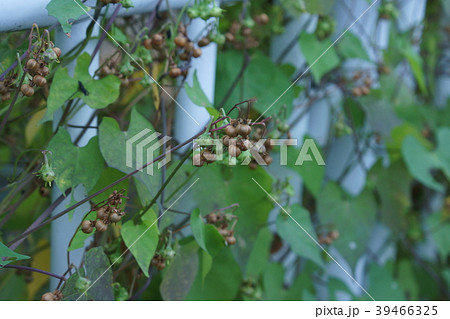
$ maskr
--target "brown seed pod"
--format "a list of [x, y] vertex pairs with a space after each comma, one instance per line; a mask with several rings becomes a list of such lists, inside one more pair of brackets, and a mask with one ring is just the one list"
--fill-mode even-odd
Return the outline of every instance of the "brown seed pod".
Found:
[[208, 223], [213, 224], [217, 222], [217, 215], [215, 213], [211, 213], [207, 215], [207, 221]]
[[37, 86], [42, 87], [46, 85], [47, 83], [46, 79], [43, 76], [39, 75], [35, 75], [33, 78], [33, 84], [34, 82]]
[[186, 35], [186, 29], [184, 25], [180, 24], [178, 27], [179, 34], [180, 33], [184, 35]]
[[186, 52], [182, 52], [179, 56], [180, 60], [185, 61], [189, 60], [189, 54]]
[[51, 196], [50, 195], [50, 189], [44, 186], [42, 186], [39, 188], [39, 192], [40, 196], [45, 197]]
[[146, 39], [143, 41], [143, 45], [147, 50], [151, 50], [152, 48], [152, 43], [151, 39]]
[[185, 77], [185, 75], [186, 77], [188, 73], [188, 69], [183, 69], [181, 73], [181, 75]]
[[31, 86], [27, 84], [23, 84], [21, 87], [21, 92], [26, 96], [30, 97], [34, 95], [34, 90]]
[[58, 58], [61, 56], [61, 49], [57, 47], [53, 47], [52, 49], [55, 53]]
[[210, 39], [207, 37], [203, 37], [203, 38], [199, 40], [198, 45], [199, 47], [203, 47], [206, 46], [210, 43]]
[[177, 47], [182, 48], [186, 45], [187, 41], [186, 37], [182, 35], [179, 35], [174, 38], [174, 42]]
[[273, 160], [271, 156], [267, 154], [267, 155], [263, 157], [265, 158], [263, 158], [267, 165], [270, 165], [271, 164]]
[[193, 57], [196, 58], [200, 57], [202, 53], [202, 50], [199, 48], [195, 48], [192, 53]]
[[105, 232], [107, 230], [108, 226], [100, 220], [97, 220], [95, 223], [95, 227], [98, 232]]
[[2, 97], [2, 101], [5, 101], [10, 99], [10, 92], [7, 92], [3, 94]]
[[338, 230], [333, 230], [329, 232], [328, 237], [329, 237], [334, 240], [338, 238], [339, 236], [340, 235]]
[[162, 270], [166, 267], [166, 265], [164, 261], [160, 261], [162, 262], [159, 262], [156, 266], [157, 269], [161, 271]]
[[252, 160], [249, 164], [248, 163], [249, 168], [253, 170], [257, 168], [258, 166], [257, 162]]
[[253, 145], [251, 141], [248, 139], [242, 139], [243, 148], [245, 148], [241, 150], [246, 150], [251, 149]]
[[231, 237], [227, 237], [226, 240], [227, 244], [230, 245], [234, 245], [236, 242], [236, 238], [233, 236], [229, 236]]
[[252, 32], [251, 28], [245, 27], [241, 30], [242, 35], [246, 37], [249, 37], [252, 33]]
[[42, 66], [37, 72], [41, 75], [45, 77], [46, 76], [49, 74], [49, 68], [46, 66]]
[[204, 162], [202, 158], [201, 154], [195, 154], [193, 157], [193, 165], [197, 167], [200, 167], [204, 165]]
[[361, 96], [362, 94], [362, 89], [359, 87], [354, 87], [352, 90], [352, 94], [357, 97]]
[[226, 135], [224, 137], [223, 135], [222, 141], [223, 145], [228, 146], [230, 145], [230, 136]]
[[169, 72], [169, 76], [173, 78], [175, 78], [181, 75], [181, 69], [177, 67], [173, 67], [175, 68], [171, 68]]
[[38, 62], [34, 59], [29, 59], [26, 64], [26, 66], [27, 70], [32, 71], [36, 70], [39, 66]]
[[101, 207], [97, 209], [96, 214], [97, 218], [99, 219], [103, 219], [107, 217], [108, 216], [108, 212], [106, 211], [105, 207]]
[[364, 86], [362, 87], [361, 88], [362, 95], [368, 95], [370, 93], [370, 89], [368, 87]]
[[41, 301], [54, 301], [56, 300], [56, 296], [51, 292], [46, 292], [48, 293], [43, 294], [41, 298]]
[[216, 160], [216, 154], [213, 154], [210, 150], [206, 150], [202, 153], [202, 157], [205, 161], [205, 162], [209, 164], [215, 162]]
[[120, 221], [121, 220], [121, 216], [117, 213], [116, 212], [112, 213], [109, 217], [110, 221], [114, 223], [116, 223]]
[[221, 228], [217, 231], [224, 237], [228, 237], [229, 235], [229, 230]]
[[228, 125], [225, 129], [225, 134], [229, 136], [230, 137], [236, 137], [238, 133], [238, 130], [232, 125]]
[[225, 34], [225, 38], [227, 42], [233, 42], [235, 38], [235, 37], [232, 33], [228, 32]]
[[164, 41], [164, 37], [161, 34], [157, 33], [158, 34], [154, 34], [151, 39], [151, 43], [153, 47], [158, 47], [162, 45]]
[[236, 145], [231, 145], [228, 147], [228, 151], [231, 157], [236, 157], [240, 155], [241, 151]]
[[189, 53], [193, 52], [194, 48], [194, 44], [192, 42], [188, 42], [184, 45], [186, 46], [184, 47], [186, 52], [191, 52]]
[[235, 33], [241, 28], [241, 24], [237, 21], [233, 21], [231, 25], [229, 30], [230, 30], [231, 33]]
[[86, 233], [88, 234], [92, 232], [93, 230], [92, 222], [88, 220], [84, 220], [81, 225], [81, 228], [82, 232]]
[[251, 134], [252, 129], [250, 125], [246, 124], [241, 124], [242, 125], [239, 125], [238, 132], [242, 137], [246, 137]]
[[366, 86], [370, 88], [372, 84], [372, 80], [370, 76], [367, 76], [364, 80], [365, 87]]
[[260, 24], [266, 25], [269, 21], [269, 17], [266, 13], [262, 13], [258, 16], [258, 20]]

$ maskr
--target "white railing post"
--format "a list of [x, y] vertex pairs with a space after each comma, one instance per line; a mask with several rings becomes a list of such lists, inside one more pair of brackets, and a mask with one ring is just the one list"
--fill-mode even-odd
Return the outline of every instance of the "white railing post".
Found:
[[[71, 238], [81, 221], [85, 213], [90, 210], [89, 202], [76, 208], [71, 219], [67, 214], [53, 222], [51, 226], [51, 271], [56, 274], [63, 274], [67, 269], [67, 249]], [[55, 33], [55, 42], [61, 50], [63, 54], [85, 40], [87, 27], [92, 20], [85, 20], [74, 25], [72, 28], [70, 39], [59, 27]], [[85, 104], [67, 123], [79, 126], [85, 126], [95, 111]], [[76, 200], [80, 200], [85, 196], [85, 191], [82, 185], [79, 185], [72, 194], [62, 202], [53, 213], [54, 215], [65, 209], [70, 202], [72, 195]], [[78, 143], [80, 147], [86, 145], [91, 138], [97, 134], [96, 129], [92, 128], [88, 128]], [[85, 249], [79, 249], [74, 251], [70, 252], [70, 262], [77, 266], [80, 264]], [[79, 135], [83, 129], [79, 128], [67, 127], [73, 142]], [[99, 66], [99, 54], [93, 60], [89, 68], [90, 75], [93, 75], [95, 71]], [[83, 50], [92, 55], [96, 41], [92, 39]], [[67, 66], [69, 70], [69, 74], [72, 76], [77, 61], [75, 60]], [[53, 125], [55, 130], [62, 112], [57, 112], [54, 117]], [[54, 186], [52, 196], [54, 199], [60, 196], [62, 192]], [[52, 277], [51, 282], [51, 288], [55, 288], [58, 283], [58, 279]], [[89, 126], [97, 126], [97, 118], [94, 119]], [[95, 26], [93, 32], [98, 34], [98, 27]]]

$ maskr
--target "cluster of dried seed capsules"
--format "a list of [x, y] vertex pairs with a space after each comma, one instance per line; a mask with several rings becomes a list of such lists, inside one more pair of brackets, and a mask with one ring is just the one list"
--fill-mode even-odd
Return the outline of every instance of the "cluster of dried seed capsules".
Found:
[[332, 230], [325, 234], [320, 234], [318, 238], [319, 245], [320, 244], [324, 244], [329, 245], [333, 243], [339, 236], [339, 231], [337, 230]]
[[[47, 83], [46, 77], [49, 73], [49, 69], [48, 66], [50, 60], [40, 56], [41, 55], [36, 55], [36, 57], [28, 59], [26, 63], [25, 68], [32, 79], [27, 83], [22, 84], [21, 91], [24, 95], [29, 97], [34, 95], [34, 87], [44, 87]], [[58, 59], [61, 55], [61, 51], [58, 47], [54, 47], [50, 49], [52, 50], [54, 56]], [[48, 54], [48, 50], [43, 54]]]
[[372, 80], [370, 75], [366, 75], [362, 80], [361, 77], [362, 77], [361, 72], [356, 72], [353, 77], [353, 81], [357, 81], [357, 85], [352, 89], [352, 94], [356, 97], [358, 97], [364, 95], [369, 95], [372, 84]]
[[111, 194], [110, 194], [105, 204], [95, 207], [96, 215], [96, 220], [84, 220], [81, 225], [81, 230], [85, 233], [91, 233], [95, 229], [99, 232], [105, 232], [108, 228], [108, 224], [119, 222], [125, 213], [120, 207], [122, 200], [124, 196], [122, 192], [115, 191]]
[[255, 25], [264, 25], [268, 24], [269, 20], [269, 16], [264, 13], [253, 17], [253, 19], [247, 19], [241, 22], [233, 21], [228, 30], [225, 34], [225, 38], [227, 42], [233, 45], [236, 49], [240, 50], [246, 48], [253, 48], [259, 46], [260, 40], [257, 34], [255, 34], [254, 29]]
[[236, 243], [236, 239], [234, 236], [234, 228], [236, 221], [229, 229], [230, 222], [233, 220], [237, 221], [236, 216], [231, 214], [219, 213], [210, 212], [206, 217], [207, 223], [213, 225], [217, 228], [219, 233], [223, 236], [225, 240], [228, 245], [233, 245]]
[[[238, 119], [231, 119], [229, 124], [223, 129], [222, 144], [225, 149], [231, 158], [236, 158], [239, 160], [244, 161], [249, 158], [248, 164], [250, 168], [255, 169], [258, 165], [257, 161], [252, 156], [250, 150], [252, 149], [256, 151], [260, 154], [266, 165], [273, 163], [269, 153], [271, 146], [268, 138], [263, 145], [256, 149], [256, 143], [262, 138], [263, 130], [258, 128], [251, 138], [250, 135], [252, 132], [252, 128], [250, 120]], [[215, 162], [217, 158], [214, 147], [205, 146], [200, 152], [193, 154], [193, 164], [198, 167]]]

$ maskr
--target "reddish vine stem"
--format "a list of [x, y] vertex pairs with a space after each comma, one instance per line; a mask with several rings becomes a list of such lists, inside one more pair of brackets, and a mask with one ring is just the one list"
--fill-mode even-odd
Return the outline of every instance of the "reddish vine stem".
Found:
[[6, 268], [23, 270], [35, 272], [43, 274], [49, 276], [54, 277], [63, 281], [64, 281], [68, 280], [63, 276], [60, 276], [46, 271], [31, 267], [26, 266], [14, 265], [6, 265], [0, 268]]
[[121, 4], [117, 4], [115, 9], [103, 31], [98, 41], [97, 42], [96, 47], [95, 47], [91, 57], [91, 63], [99, 50], [101, 45], [105, 39], [108, 31], [109, 31], [121, 8], [122, 8], [122, 5]]
[[231, 95], [234, 90], [242, 77], [250, 61], [250, 57], [247, 51], [245, 51], [244, 54], [244, 58], [242, 66], [240, 70], [235, 79], [226, 93], [219, 104], [218, 108], [221, 109]]
[[125, 180], [131, 177], [148, 166], [162, 159], [167, 155], [172, 152], [183, 147], [191, 142], [202, 134], [208, 128], [206, 127], [195, 135], [184, 142], [170, 149], [166, 152], [157, 157], [140, 168], [133, 171], [100, 190], [78, 202], [66, 209], [36, 226], [26, 231], [6, 245], [9, 246], [22, 239], [26, 237], [35, 231], [43, 227], [66, 214], [76, 208], [87, 202]]

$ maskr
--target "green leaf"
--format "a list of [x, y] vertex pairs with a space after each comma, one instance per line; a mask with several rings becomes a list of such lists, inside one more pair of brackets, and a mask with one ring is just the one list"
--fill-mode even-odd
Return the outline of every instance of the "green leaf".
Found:
[[[69, 77], [68, 68], [58, 68], [55, 74], [47, 102], [47, 111], [40, 123], [51, 120], [55, 111], [62, 107], [67, 100], [77, 98], [81, 98], [86, 104], [95, 109], [100, 109], [105, 107], [112, 103], [119, 97], [121, 81], [115, 76], [109, 75], [101, 79], [93, 79], [89, 72], [89, 66], [91, 58], [89, 54], [85, 52], [78, 57], [73, 77]], [[85, 95], [78, 90], [78, 81], [82, 82], [89, 94]]]
[[56, 175], [55, 182], [62, 192], [69, 188], [82, 183], [85, 187], [86, 191], [90, 191], [94, 187], [100, 176], [103, 168], [104, 162], [98, 147], [98, 137], [93, 137], [83, 149], [73, 145], [69, 134], [65, 129], [60, 128], [55, 136], [53, 137], [48, 146], [48, 150], [52, 152], [51, 159], [52, 165]]
[[[300, 153], [300, 149], [292, 147], [288, 148], [288, 168], [298, 173], [301, 177], [307, 189], [317, 198], [318, 195], [322, 186], [325, 174], [325, 165], [319, 165], [316, 160], [308, 161], [304, 161], [302, 165], [295, 165], [296, 160]], [[323, 154], [323, 153], [317, 144], [316, 145], [320, 153]], [[308, 152], [314, 160], [314, 155], [311, 155], [311, 151]], [[310, 137], [305, 136], [305, 139], [310, 138]]]
[[442, 260], [446, 259], [450, 253], [450, 247], [448, 243], [450, 242], [450, 218], [446, 217], [444, 213], [435, 213], [428, 216], [426, 222], [428, 230], [432, 237], [436, 245], [438, 251], [441, 256]]
[[264, 300], [284, 300], [286, 293], [283, 288], [284, 274], [284, 269], [282, 265], [277, 263], [270, 263], [264, 273], [263, 280], [264, 292], [264, 296], [265, 296]]
[[[259, 100], [253, 104], [254, 109], [261, 113], [267, 111], [264, 115], [266, 117], [277, 113], [284, 104], [287, 109], [287, 114], [290, 114], [294, 97], [294, 92], [292, 89], [282, 94], [292, 83], [290, 79], [281, 68], [260, 52], [256, 52], [251, 59], [241, 79], [227, 100], [224, 108], [228, 110], [235, 104], [247, 99], [255, 97]], [[218, 54], [217, 72], [220, 76], [216, 77], [215, 96], [215, 104], [218, 105], [225, 96], [231, 85], [236, 78], [242, 66], [243, 56], [241, 52], [235, 51], [228, 51]]]
[[427, 90], [425, 81], [425, 77], [423, 71], [423, 62], [421, 56], [414, 52], [412, 48], [407, 49], [403, 50], [403, 53], [410, 65], [417, 82], [420, 89], [424, 95], [427, 95]]
[[168, 267], [164, 274], [164, 276], [160, 286], [161, 297], [165, 300], [184, 300], [192, 286], [197, 275], [199, 266], [198, 247], [193, 240], [188, 244], [181, 246], [175, 257]]
[[369, 292], [375, 300], [380, 301], [400, 301], [405, 300], [404, 293], [401, 288], [397, 281], [393, 278], [392, 273], [392, 265], [393, 264], [389, 263], [383, 266], [380, 266], [373, 262], [370, 267], [369, 274]]
[[110, 267], [110, 262], [108, 258], [104, 252], [102, 247], [96, 247], [87, 251], [85, 258], [85, 266], [86, 270], [87, 278], [92, 281], [92, 285], [88, 291], [88, 296], [93, 299], [99, 301], [111, 301], [115, 299], [112, 285], [113, 281], [113, 273]]
[[375, 222], [376, 208], [376, 203], [372, 192], [366, 189], [358, 196], [353, 198], [345, 195], [341, 189], [334, 183], [328, 183], [320, 193], [317, 207], [320, 219], [323, 225], [330, 225], [340, 233], [339, 237], [335, 240], [333, 244], [346, 259], [352, 267], [356, 264], [357, 259], [364, 253], [373, 226]]
[[254, 246], [247, 263], [246, 270], [246, 276], [249, 277], [258, 278], [264, 271], [269, 262], [270, 254], [270, 249], [273, 236], [268, 228], [262, 228], [258, 233], [255, 242]]
[[191, 87], [186, 83], [184, 84], [184, 88], [191, 101], [200, 106], [207, 107], [213, 107], [213, 106], [206, 96], [198, 80], [197, 75], [197, 71], [195, 70], [193, 77], [193, 86]]
[[[382, 222], [396, 232], [405, 231], [407, 230], [408, 222], [408, 217], [407, 215], [411, 208], [411, 198], [410, 200], [412, 178], [410, 177], [406, 168], [402, 161], [397, 161], [391, 162], [389, 166], [383, 166], [381, 160], [371, 169], [369, 179], [374, 181], [376, 190], [379, 198], [379, 208], [381, 220]], [[385, 186], [389, 184], [389, 188]]]
[[198, 208], [195, 208], [191, 214], [190, 219], [190, 223], [192, 232], [197, 242], [202, 249], [208, 252], [211, 256], [215, 256], [225, 245], [224, 238], [219, 233], [216, 227], [209, 224], [205, 224]]
[[85, 5], [79, 0], [51, 0], [46, 7], [49, 15], [56, 17], [58, 21], [59, 21], [64, 32], [70, 36], [71, 27], [73, 22], [90, 10], [90, 7]]
[[197, 277], [191, 289], [185, 300], [203, 300], [207, 301], [212, 300], [219, 300], [223, 301], [232, 300], [236, 297], [240, 287], [242, 278], [240, 268], [231, 252], [229, 248], [224, 248], [213, 258], [213, 262], [210, 270], [202, 282], [202, 273], [197, 274]]
[[210, 114], [211, 115], [216, 119], [220, 116], [220, 114], [218, 110], [216, 110], [206, 96], [198, 80], [197, 75], [197, 70], [194, 71], [193, 80], [193, 86], [191, 87], [186, 83], [184, 84], [184, 88], [188, 96], [192, 102], [199, 106], [201, 106], [205, 107]]
[[[119, 179], [123, 177], [125, 174], [115, 169], [111, 168], [105, 168], [102, 172], [100, 177], [97, 183], [88, 193], [88, 195], [92, 195], [97, 191], [109, 185]], [[94, 235], [95, 231], [89, 234], [83, 233], [80, 226], [70, 244], [68, 251], [72, 251], [84, 247], [85, 240]], [[124, 189], [125, 191], [124, 196], [126, 196], [129, 185], [129, 179], [126, 179], [115, 186], [113, 189], [118, 190]], [[92, 199], [92, 201], [97, 203], [107, 199], [111, 192], [103, 192]], [[88, 214], [83, 220], [94, 220], [96, 217], [96, 213], [95, 211]]]
[[390, 158], [393, 162], [401, 159], [402, 155], [402, 146], [404, 139], [408, 136], [412, 136], [418, 140], [422, 146], [423, 146], [427, 149], [432, 149], [432, 144], [426, 139], [423, 136], [416, 128], [408, 123], [406, 122], [396, 127], [391, 131], [390, 136], [386, 143], [386, 147], [389, 153]]
[[144, 274], [148, 277], [149, 275], [148, 271], [149, 269], [150, 263], [155, 253], [159, 238], [159, 234], [156, 215], [152, 210], [148, 210], [142, 217], [142, 224], [134, 224], [133, 220], [130, 220], [123, 224], [121, 231], [121, 235], [125, 243], [133, 255]]
[[338, 52], [345, 58], [358, 58], [370, 61], [370, 59], [368, 55], [359, 38], [350, 32], [347, 32], [338, 42]]
[[321, 14], [325, 15], [330, 13], [332, 9], [334, 0], [303, 0], [306, 10], [309, 13], [317, 14]]
[[[238, 217], [238, 221], [235, 228], [235, 236], [237, 240], [237, 244], [232, 248], [241, 266], [245, 267], [250, 254], [253, 248], [253, 244], [259, 230], [267, 221], [267, 216], [273, 206], [272, 202], [266, 195], [252, 180], [253, 177], [266, 191], [270, 192], [272, 185], [272, 179], [264, 169], [260, 168], [252, 170], [245, 166], [237, 166], [232, 168], [215, 165], [210, 165], [199, 170], [196, 174], [199, 179], [195, 186], [195, 191], [193, 195], [195, 202], [195, 206], [199, 207], [200, 211], [209, 212], [220, 207], [225, 207], [236, 202], [240, 206], [232, 213]], [[181, 205], [179, 209], [183, 209]]]
[[[118, 123], [113, 119], [108, 117], [104, 117], [99, 128], [99, 143], [101, 152], [108, 166], [115, 168], [125, 173], [133, 172], [136, 168], [136, 145], [146, 137], [148, 137], [155, 132], [150, 122], [146, 119], [134, 108], [131, 113], [130, 125], [127, 132], [122, 132], [119, 127]], [[150, 165], [153, 169], [153, 175], [148, 174], [147, 168], [135, 174], [134, 177], [138, 179], [144, 184], [147, 189], [147, 194], [152, 197], [158, 190], [160, 186], [160, 171], [157, 163]], [[150, 132], [134, 143], [131, 154], [133, 162], [132, 167], [127, 166], [126, 159], [126, 141], [146, 129], [150, 130]], [[142, 164], [148, 163], [152, 159], [147, 156], [146, 150], [159, 141], [155, 139], [144, 146]], [[159, 148], [151, 156], [154, 158], [159, 155]]]
[[398, 282], [402, 290], [404, 290], [407, 296], [408, 296], [408, 300], [419, 300], [419, 286], [416, 280], [415, 275], [414, 269], [413, 265], [411, 261], [406, 259], [398, 261], [397, 277], [398, 275]]
[[[324, 74], [332, 70], [338, 66], [340, 62], [339, 57], [338, 57], [334, 48], [329, 46], [333, 45], [332, 44], [331, 40], [327, 39], [319, 41], [314, 34], [302, 33], [299, 40], [301, 50], [309, 66], [311, 66], [315, 61], [315, 63], [310, 70], [316, 82], [319, 83]], [[328, 50], [325, 54], [324, 52], [328, 49]], [[320, 57], [319, 61], [317, 59]]]
[[442, 169], [447, 178], [450, 178], [450, 149], [446, 145], [450, 139], [450, 128], [440, 128], [437, 133], [437, 142], [438, 146], [435, 151], [428, 151], [417, 139], [412, 136], [407, 136], [404, 140], [402, 146], [402, 151], [403, 157], [412, 176], [419, 181], [432, 189], [439, 191], [443, 191], [445, 187], [436, 181], [431, 174], [431, 169]]
[[282, 212], [278, 216], [276, 221], [277, 231], [281, 238], [289, 244], [293, 252], [314, 262], [318, 265], [323, 266], [324, 264], [321, 255], [321, 249], [309, 236], [310, 234], [317, 242], [317, 236], [312, 224], [310, 216], [308, 211], [298, 205], [293, 205], [291, 208], [291, 212], [288, 211], [291, 217]]
[[0, 266], [3, 266], [16, 261], [21, 260], [28, 259], [31, 257], [23, 255], [22, 255], [15, 252], [10, 249], [2, 243], [0, 241]]
[[64, 286], [62, 292], [64, 297], [63, 300], [68, 301], [83, 300], [110, 301], [115, 300], [113, 286], [113, 273], [110, 267], [110, 261], [104, 252], [102, 247], [94, 247], [85, 253], [85, 269], [79, 269], [81, 276], [84, 276], [91, 281], [90, 288], [86, 291], [82, 291], [76, 286], [77, 281], [80, 277], [78, 273], [73, 274], [67, 281]]

